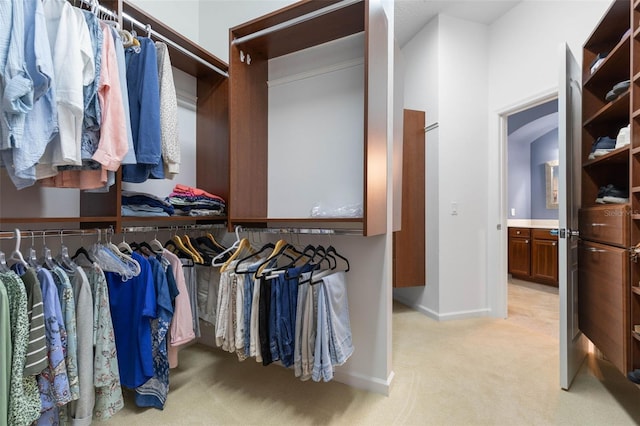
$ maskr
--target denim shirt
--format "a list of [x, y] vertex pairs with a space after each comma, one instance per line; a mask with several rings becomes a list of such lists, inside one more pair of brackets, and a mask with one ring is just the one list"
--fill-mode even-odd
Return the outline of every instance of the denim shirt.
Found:
[[20, 189], [33, 185], [36, 180], [35, 166], [43, 154], [48, 144], [53, 138], [58, 130], [57, 109], [55, 103], [55, 92], [53, 63], [42, 3], [38, 0], [23, 0], [24, 8], [26, 40], [25, 47], [25, 58], [27, 69], [34, 83], [34, 102], [33, 109], [27, 114], [24, 131], [24, 138], [30, 142], [12, 150], [0, 151], [0, 165], [4, 165], [15, 186]]
[[[23, 138], [26, 115], [32, 108], [34, 95], [33, 84], [25, 65], [25, 19], [22, 0], [10, 0], [12, 11], [6, 24], [10, 27], [10, 37], [5, 53], [1, 53], [0, 60], [5, 62], [1, 71], [4, 85], [0, 102], [2, 113], [0, 117], [0, 149], [5, 149], [13, 147], [21, 147]], [[2, 40], [1, 44], [6, 46], [6, 40]]]
[[140, 183], [145, 181], [149, 178], [164, 179], [164, 168], [161, 155], [160, 111], [159, 88], [156, 47], [151, 39], [144, 37], [137, 37], [141, 44], [139, 54], [129, 47], [125, 52], [127, 71], [127, 78], [131, 123], [135, 153], [138, 164], [123, 166], [123, 181], [127, 182]]

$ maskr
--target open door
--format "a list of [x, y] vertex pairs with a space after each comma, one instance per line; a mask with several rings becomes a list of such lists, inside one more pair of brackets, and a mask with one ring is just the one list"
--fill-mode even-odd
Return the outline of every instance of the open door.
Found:
[[558, 101], [559, 121], [559, 179], [558, 183], [559, 213], [559, 288], [560, 310], [560, 386], [567, 391], [586, 356], [587, 348], [586, 339], [578, 329], [578, 211], [580, 207], [581, 123], [581, 70], [567, 44], [563, 43], [560, 47], [560, 68]]

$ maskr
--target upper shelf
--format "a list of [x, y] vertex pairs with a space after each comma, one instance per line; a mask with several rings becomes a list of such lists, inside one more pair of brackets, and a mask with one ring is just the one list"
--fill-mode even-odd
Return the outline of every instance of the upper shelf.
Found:
[[624, 121], [628, 122], [629, 114], [629, 101], [630, 95], [628, 91], [613, 101], [606, 104], [590, 117], [586, 118], [584, 122], [584, 126], [587, 127], [594, 124], [598, 121], [611, 121], [615, 122]]
[[631, 35], [627, 35], [619, 41], [600, 65], [593, 74], [586, 76], [584, 82], [584, 87], [588, 89], [601, 91], [609, 90], [612, 84], [629, 78], [630, 52], [630, 45]]
[[[241, 49], [256, 57], [270, 59], [338, 39], [364, 31], [365, 27], [365, 1], [352, 2], [335, 0], [317, 1], [305, 0], [230, 29], [231, 44], [235, 44]], [[313, 22], [308, 18], [313, 15]]]

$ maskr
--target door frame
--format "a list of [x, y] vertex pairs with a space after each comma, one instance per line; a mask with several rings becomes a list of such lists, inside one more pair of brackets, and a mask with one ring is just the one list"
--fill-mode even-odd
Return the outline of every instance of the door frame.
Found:
[[534, 107], [558, 98], [558, 88], [555, 87], [529, 97], [497, 111], [497, 123], [499, 131], [499, 213], [498, 224], [500, 228], [500, 234], [495, 259], [498, 259], [498, 270], [497, 279], [493, 280], [494, 294], [496, 295], [494, 316], [507, 319], [508, 315], [508, 231], [507, 223], [508, 175], [508, 116]]

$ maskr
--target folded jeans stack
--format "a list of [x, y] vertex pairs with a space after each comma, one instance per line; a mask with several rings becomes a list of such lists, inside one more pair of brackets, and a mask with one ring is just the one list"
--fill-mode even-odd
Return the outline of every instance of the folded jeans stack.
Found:
[[169, 196], [168, 200], [176, 210], [176, 214], [192, 216], [219, 216], [224, 215], [226, 208], [226, 203], [224, 199], [216, 195], [211, 194], [201, 189], [180, 184], [176, 184], [173, 191]]
[[619, 188], [612, 184], [610, 184], [599, 188], [598, 194], [596, 199], [596, 203], [601, 204], [624, 204], [629, 202], [628, 190], [626, 189]]
[[123, 190], [121, 199], [122, 201], [121, 212], [122, 216], [141, 216], [148, 217], [157, 216], [164, 217], [174, 215], [174, 208], [169, 202], [151, 194]]
[[621, 128], [618, 133], [616, 140], [615, 149], [617, 149], [630, 144], [630, 125]]

